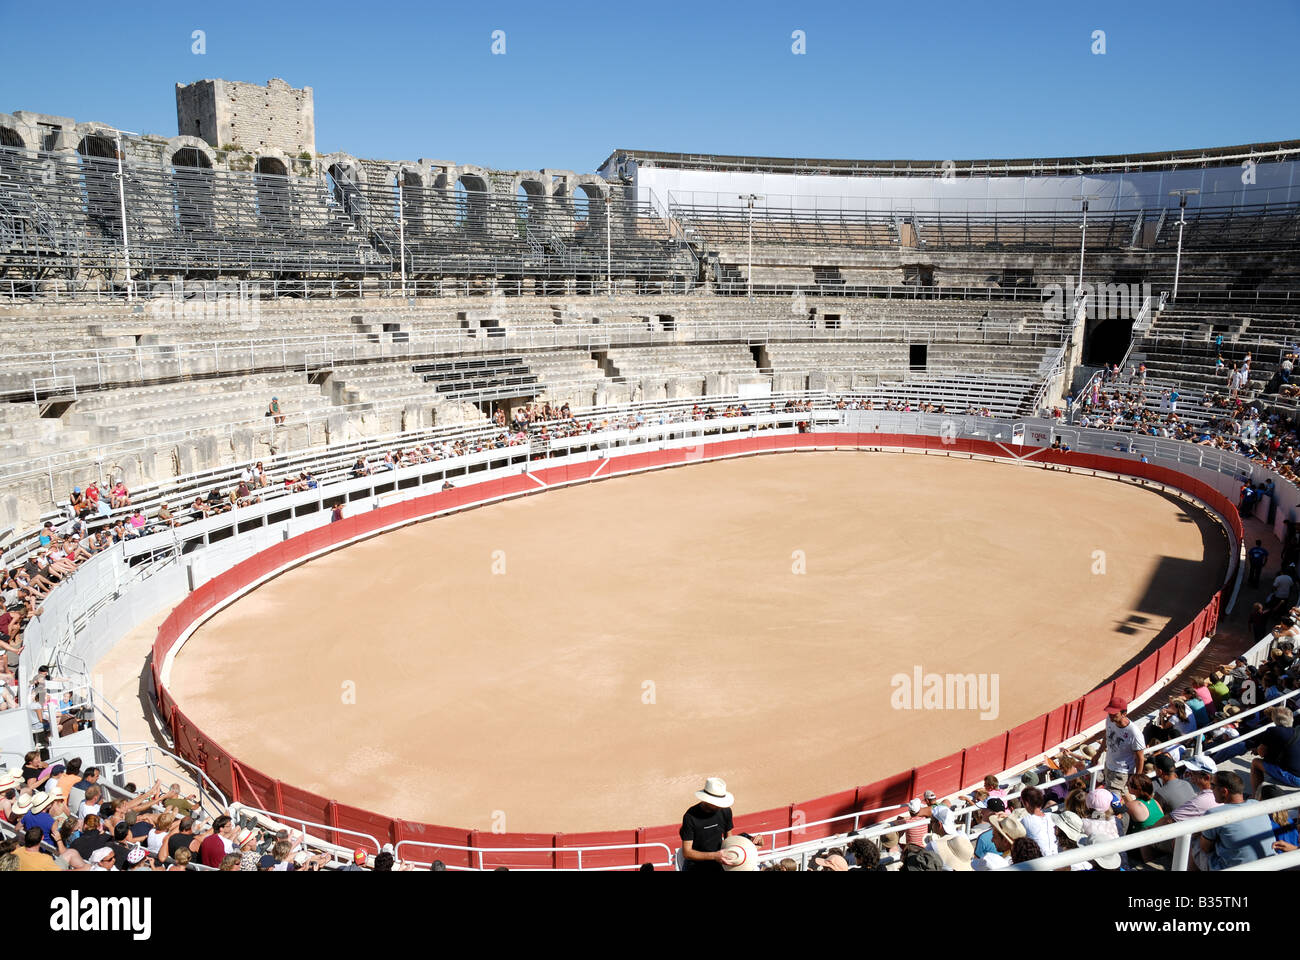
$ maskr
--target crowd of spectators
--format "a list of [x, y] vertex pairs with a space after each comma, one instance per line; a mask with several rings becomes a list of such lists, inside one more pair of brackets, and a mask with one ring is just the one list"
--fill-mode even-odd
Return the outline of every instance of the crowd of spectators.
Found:
[[894, 398], [887, 399], [882, 403], [877, 403], [873, 398], [839, 397], [834, 402], [835, 409], [842, 410], [883, 411], [948, 415], [953, 414], [971, 416], [992, 417], [991, 408], [968, 405], [963, 410], [950, 410], [944, 403], [936, 403], [926, 400], [913, 401], [909, 398], [898, 399]]
[[300, 832], [287, 829], [266, 830], [250, 815], [237, 819], [205, 810], [196, 794], [185, 795], [179, 783], [138, 792], [133, 784], [125, 785], [126, 799], [111, 800], [99, 767], [82, 768], [81, 758], [47, 764], [34, 752], [27, 754], [23, 767], [0, 771], [0, 819], [12, 829], [0, 842], [0, 870], [89, 872], [122, 871], [194, 871], [202, 867], [223, 871], [315, 871], [330, 868], [342, 870], [403, 870], [411, 867], [396, 862], [390, 846], [373, 855], [357, 848], [348, 864], [336, 865], [328, 853], [312, 853]]
[[[1194, 819], [1228, 805], [1257, 803], [1240, 774], [1220, 769], [1214, 758], [1200, 753], [1178, 763], [1165, 753], [1157, 756], [1148, 773], [1131, 773], [1121, 786], [1090, 786], [1085, 767], [1093, 759], [1066, 754], [1048, 761], [1045, 772], [1060, 782], [1044, 791], [1038, 770], [1026, 772], [1018, 783], [1000, 784], [995, 776], [986, 778], [985, 787], [952, 801], [938, 801], [932, 794], [914, 800], [889, 825], [889, 830], [872, 838], [850, 834], [847, 844], [825, 848], [807, 858], [806, 870], [839, 872], [990, 871], [1101, 843], [1173, 823]], [[1296, 809], [1269, 816], [1261, 813], [1193, 836], [1191, 869], [1213, 872], [1298, 848]], [[1100, 854], [1058, 869], [1062, 872], [1136, 870], [1171, 851], [1169, 842]], [[763, 864], [765, 871], [800, 871], [800, 862], [789, 856]], [[1278, 794], [1267, 784], [1259, 791], [1263, 800]]]
[[[1300, 787], [1300, 734], [1291, 708], [1277, 705], [1249, 714], [1249, 708], [1300, 688], [1300, 660], [1295, 653], [1299, 607], [1274, 626], [1274, 645], [1257, 667], [1241, 657], [1189, 682], [1143, 723], [1128, 716], [1128, 704], [1117, 698], [1107, 705], [1105, 728], [1097, 735], [1023, 773], [1018, 782], [1005, 783], [990, 774], [973, 793], [942, 802], [931, 791], [915, 799], [873, 839], [850, 834], [848, 844], [826, 848], [807, 858], [805, 869], [834, 871], [986, 871], [1205, 816], [1228, 805], [1251, 805]], [[1271, 815], [1259, 814], [1193, 835], [1190, 869], [1212, 872], [1300, 848], [1296, 808]], [[1092, 858], [1061, 870], [1121, 870], [1138, 868], [1171, 853], [1172, 845], [1165, 841]], [[766, 871], [800, 871], [800, 861], [788, 857], [763, 864]], [[1230, 721], [1205, 734], [1198, 753], [1193, 751], [1194, 740], [1171, 742], [1222, 721]], [[1228, 768], [1232, 758], [1251, 754], [1249, 777]], [[1096, 764], [1102, 767], [1094, 787], [1087, 770]]]
[[[1081, 427], [1112, 430], [1183, 441], [1240, 455], [1276, 472], [1293, 483], [1300, 483], [1300, 445], [1295, 410], [1269, 409], [1260, 397], [1252, 399], [1246, 395], [1251, 359], [1250, 354], [1229, 370], [1220, 357], [1215, 369], [1225, 376], [1224, 392], [1206, 387], [1200, 393], [1198, 415], [1189, 419], [1185, 408], [1180, 412], [1179, 404], [1189, 399], [1175, 387], [1162, 387], [1157, 395], [1158, 409], [1151, 409], [1144, 365], [1131, 366], [1126, 379], [1117, 366], [1105, 369], [1102, 375], [1093, 379], [1078, 397], [1068, 396], [1065, 411], [1052, 411], [1057, 418], [1069, 417]], [[1280, 385], [1276, 392], [1284, 398], [1300, 394], [1291, 383], [1296, 355], [1288, 351], [1283, 354], [1274, 383]]]

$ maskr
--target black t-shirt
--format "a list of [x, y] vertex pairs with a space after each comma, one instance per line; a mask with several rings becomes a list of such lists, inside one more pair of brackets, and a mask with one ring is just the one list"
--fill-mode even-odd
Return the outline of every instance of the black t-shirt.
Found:
[[174, 859], [176, 851], [183, 848], [188, 848], [194, 837], [192, 833], [176, 833], [168, 838], [166, 847], [167, 859], [171, 860]]
[[130, 850], [130, 846], [118, 841], [112, 841], [105, 845], [112, 848], [115, 854], [114, 869], [126, 871], [132, 866], [127, 861], [127, 856]]
[[84, 859], [88, 860], [93, 852], [101, 847], [109, 845], [111, 838], [110, 834], [100, 831], [83, 832], [70, 846]]
[[1261, 739], [1261, 744], [1267, 747], [1266, 762], [1300, 776], [1300, 728], [1293, 729], [1274, 727], [1264, 733]]
[[152, 829], [150, 824], [143, 821], [139, 821], [130, 827], [129, 836], [133, 838], [146, 838]]
[[715, 852], [721, 850], [725, 835], [732, 830], [733, 820], [730, 808], [719, 808], [709, 809], [702, 802], [687, 810], [683, 817], [679, 835], [682, 841], [691, 841], [696, 852]]

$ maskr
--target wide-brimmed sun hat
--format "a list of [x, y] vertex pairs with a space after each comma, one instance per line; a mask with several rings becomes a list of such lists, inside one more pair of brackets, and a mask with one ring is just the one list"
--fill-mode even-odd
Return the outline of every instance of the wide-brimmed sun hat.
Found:
[[1073, 841], [1079, 843], [1083, 835], [1083, 822], [1081, 817], [1072, 811], [1067, 811], [1052, 815], [1053, 824]]
[[1018, 818], [1009, 813], [992, 815], [989, 821], [993, 828], [1008, 843], [1027, 836], [1025, 828]]
[[[1121, 866], [1121, 857], [1117, 851], [1107, 855], [1096, 856], [1090, 859], [1100, 870], [1118, 870]], [[1079, 848], [1086, 848], [1098, 843], [1097, 838], [1086, 835], [1077, 840]]]
[[703, 789], [695, 792], [695, 797], [699, 800], [720, 807], [731, 807], [734, 803], [734, 796], [727, 791], [725, 780], [715, 777], [708, 777]]
[[750, 872], [757, 871], [759, 866], [758, 852], [753, 842], [744, 836], [737, 835], [728, 838], [723, 842], [722, 851], [724, 855], [722, 862], [724, 870], [729, 871]]
[[937, 850], [946, 867], [954, 871], [964, 872], [973, 870], [971, 862], [974, 857], [974, 848], [967, 836], [958, 834], [936, 843]]

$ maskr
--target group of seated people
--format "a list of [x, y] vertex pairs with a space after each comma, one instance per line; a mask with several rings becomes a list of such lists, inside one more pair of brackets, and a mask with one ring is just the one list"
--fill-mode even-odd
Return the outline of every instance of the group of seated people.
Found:
[[91, 482], [84, 493], [80, 487], [75, 487], [69, 497], [69, 506], [74, 518], [85, 520], [94, 518], [105, 519], [109, 518], [113, 511], [121, 509], [131, 504], [130, 494], [122, 478], [118, 478], [110, 487], [106, 482], [103, 492], [98, 482]]
[[[920, 401], [914, 407], [911, 400], [888, 400], [882, 405], [878, 406], [873, 398], [839, 397], [834, 404], [836, 410], [857, 410], [870, 411], [875, 410], [945, 414], [949, 413], [945, 404]], [[970, 405], [965, 411], [966, 415], [990, 416], [987, 408], [979, 410]]]
[[[870, 397], [838, 397], [834, 402], [834, 408], [838, 410], [852, 410], [939, 414], [946, 415], [952, 413], [968, 416], [993, 417], [991, 408], [968, 404], [962, 411], [950, 411], [946, 405], [925, 400], [915, 401], [909, 398], [898, 399], [890, 398], [881, 403]], [[801, 408], [811, 410], [811, 404]]]
[[[1246, 401], [1238, 389], [1229, 388], [1226, 394], [1205, 387], [1200, 398], [1201, 406], [1212, 414], [1204, 423], [1189, 422], [1178, 413], [1180, 397], [1177, 387], [1162, 389], [1158, 413], [1146, 407], [1145, 366], [1132, 366], [1129, 372], [1129, 389], [1120, 389], [1121, 374], [1110, 368], [1078, 398], [1067, 397], [1067, 414], [1079, 413], [1078, 425], [1089, 428], [1117, 430], [1182, 441], [1236, 453], [1275, 471], [1293, 483], [1300, 483], [1300, 439], [1293, 411], [1267, 410], [1262, 400]], [[1276, 377], [1279, 395], [1286, 398], [1300, 397], [1300, 389], [1291, 383], [1297, 356], [1287, 349], [1283, 354]], [[1238, 386], [1249, 376], [1250, 354], [1240, 366], [1233, 364]], [[1215, 369], [1222, 374], [1227, 369], [1220, 359]], [[1111, 389], [1103, 391], [1102, 384], [1109, 384]], [[1052, 413], [1059, 418], [1060, 410]]]
[[[21, 767], [0, 771], [0, 819], [11, 828], [15, 836], [0, 839], [0, 871], [65, 871], [78, 872], [135, 871], [193, 872], [198, 864], [219, 871], [319, 871], [332, 865], [329, 853], [312, 854], [297, 831], [263, 829], [251, 816], [238, 821], [225, 813], [211, 817], [194, 794], [184, 796], [179, 783], [138, 792], [133, 784], [124, 785], [129, 799], [113, 801], [98, 767], [83, 768], [80, 757], [46, 764], [38, 752], [30, 752]], [[373, 856], [358, 848], [348, 863], [337, 868], [345, 871], [410, 869], [396, 863], [390, 847]]]
[[[720, 409], [712, 405], [694, 404], [689, 410], [684, 407], [648, 415], [643, 411], [630, 412], [621, 416], [610, 416], [583, 421], [571, 417], [551, 416], [539, 417], [530, 422], [532, 437], [541, 447], [546, 447], [551, 441], [613, 430], [634, 430], [649, 424], [664, 425], [746, 417], [758, 413], [798, 412], [811, 411], [811, 402], [787, 401], [780, 412], [774, 402], [769, 402], [765, 410], [743, 402], [728, 404]], [[566, 403], [559, 411], [569, 410]]]
[[[1089, 787], [1088, 766], [1097, 760], [1095, 748], [1079, 753], [1065, 751], [1022, 775], [1019, 784], [1002, 784], [996, 776], [985, 776], [983, 787], [953, 801], [941, 801], [931, 792], [913, 800], [890, 824], [893, 829], [872, 839], [852, 836], [847, 846], [826, 848], [811, 858], [806, 869], [835, 871], [984, 871], [1000, 869], [1205, 815], [1227, 804], [1253, 803], [1251, 786], [1237, 773], [1220, 768], [1221, 760], [1204, 753], [1177, 758], [1171, 752], [1157, 752], [1142, 772], [1130, 774], [1122, 788]], [[1272, 815], [1261, 814], [1195, 835], [1190, 868], [1205, 871], [1218, 870], [1300, 848], [1296, 809]], [[1172, 850], [1168, 841], [1090, 857], [1058, 871], [1113, 871], [1133, 869]], [[1268, 756], [1280, 757], [1279, 743], [1291, 743], [1291, 712], [1278, 707], [1269, 718], [1280, 724], [1277, 736], [1256, 747]], [[789, 858], [766, 863], [764, 870], [799, 870], [799, 861]], [[1264, 800], [1280, 794], [1279, 787], [1266, 784], [1254, 789]]]
[[[938, 802], [932, 795], [912, 800], [906, 812], [895, 819], [895, 829], [873, 838], [853, 837], [846, 846], [828, 848], [811, 857], [807, 869], [833, 872], [990, 871], [1097, 844], [1148, 829], [1201, 816], [1226, 804], [1246, 804], [1246, 785], [1237, 773], [1219, 770], [1213, 759], [1202, 753], [1179, 765], [1166, 757], [1158, 758], [1154, 775], [1134, 774], [1119, 794], [1100, 785], [1090, 790], [1076, 766], [1061, 765], [1080, 783], [1039, 789], [1036, 774], [1026, 774], [1015, 797], [993, 777], [987, 777], [984, 788], [953, 804]], [[1296, 811], [1289, 810], [1270, 816], [1261, 814], [1197, 834], [1189, 868], [1212, 872], [1298, 848]], [[1123, 851], [1104, 853], [1056, 869], [1062, 871], [1118, 871], [1132, 869], [1171, 848], [1168, 841]], [[800, 863], [792, 858], [771, 861], [762, 868], [771, 871], [798, 871]]]

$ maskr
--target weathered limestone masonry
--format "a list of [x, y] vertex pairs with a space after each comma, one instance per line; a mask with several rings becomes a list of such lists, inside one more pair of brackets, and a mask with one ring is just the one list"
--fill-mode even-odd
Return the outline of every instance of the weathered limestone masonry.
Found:
[[[177, 166], [236, 172], [333, 179], [335, 195], [360, 227], [375, 227], [393, 211], [370, 210], [346, 196], [348, 181], [363, 189], [401, 184], [451, 194], [458, 187], [513, 200], [522, 193], [530, 200], [602, 200], [618, 189], [598, 174], [555, 169], [508, 171], [438, 160], [394, 161], [363, 159], [346, 152], [317, 154], [314, 131], [314, 105], [312, 87], [295, 88], [275, 77], [266, 86], [218, 79], [206, 79], [176, 86], [178, 135], [174, 136], [120, 134], [125, 164], [167, 170]], [[17, 110], [12, 114], [0, 113], [0, 144], [27, 150], [112, 158], [117, 131], [109, 124]], [[436, 234], [443, 226], [416, 201], [409, 206], [407, 230], [414, 237]], [[512, 219], [490, 228], [508, 234], [517, 228]]]
[[272, 78], [266, 86], [218, 79], [206, 79], [187, 84], [176, 84], [178, 133], [201, 138], [216, 149], [237, 145], [251, 151], [279, 150], [291, 156], [305, 152], [315, 153], [313, 92], [311, 87], [295, 89], [280, 78]]

